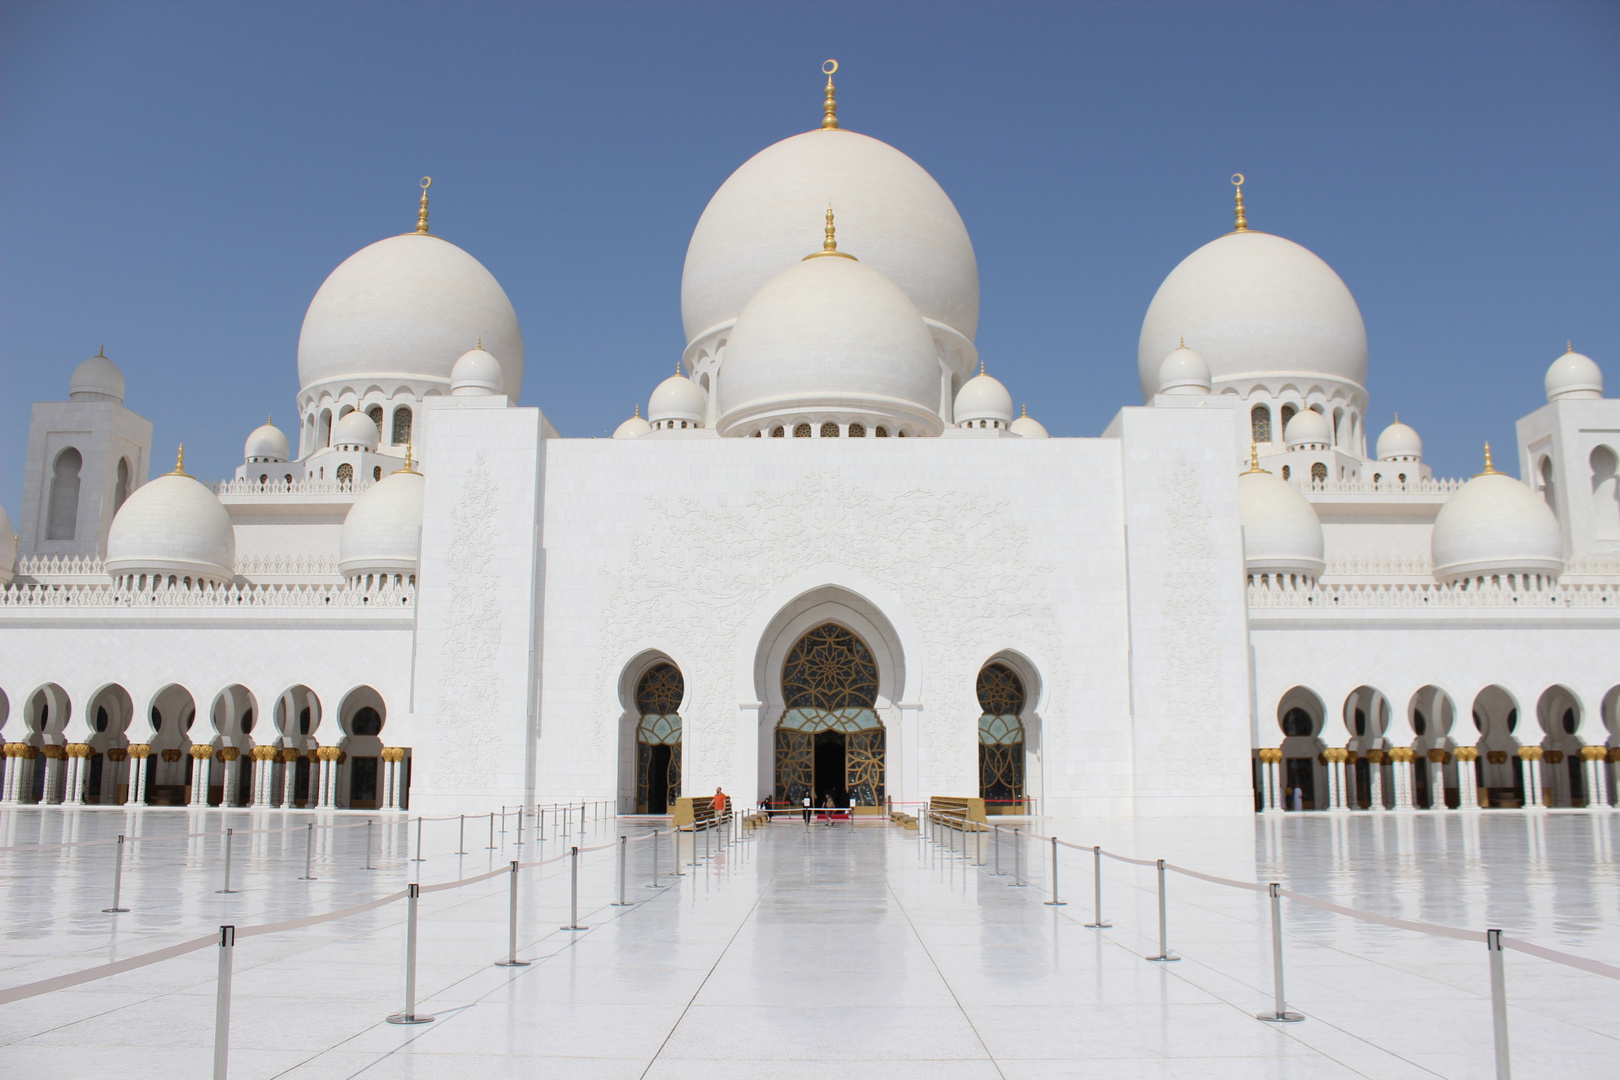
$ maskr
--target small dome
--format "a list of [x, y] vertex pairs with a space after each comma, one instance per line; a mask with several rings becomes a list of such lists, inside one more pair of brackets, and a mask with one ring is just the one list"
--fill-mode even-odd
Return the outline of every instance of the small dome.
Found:
[[0, 584], [8, 584], [12, 579], [15, 568], [16, 542], [12, 524], [4, 508], [0, 505]]
[[651, 431], [651, 424], [639, 415], [639, 406], [637, 406], [635, 415], [621, 423], [615, 431], [612, 437], [616, 439], [624, 439], [637, 438]]
[[76, 367], [70, 379], [69, 400], [82, 401], [105, 400], [122, 404], [126, 387], [125, 380], [119, 368], [99, 352]]
[[940, 360], [927, 326], [907, 294], [877, 271], [848, 257], [811, 257], [776, 276], [751, 299], [736, 322], [716, 394], [721, 435], [747, 434], [752, 428], [828, 414], [854, 415], [872, 421], [914, 425], [922, 434], [937, 435], [943, 426], [940, 414]]
[[1376, 455], [1379, 460], [1385, 461], [1420, 462], [1422, 455], [1422, 442], [1417, 432], [1409, 426], [1399, 421], [1398, 417], [1379, 435], [1376, 445]]
[[1304, 448], [1329, 448], [1332, 443], [1332, 434], [1329, 422], [1322, 414], [1310, 409], [1303, 409], [1289, 420], [1284, 431], [1284, 440], [1289, 450]]
[[451, 373], [451, 396], [489, 396], [503, 394], [503, 372], [499, 360], [492, 354], [482, 349], [481, 340], [478, 347], [462, 355], [453, 366]]
[[1244, 532], [1245, 565], [1249, 573], [1297, 573], [1318, 576], [1325, 567], [1323, 530], [1315, 510], [1297, 488], [1271, 473], [1256, 467], [1238, 477], [1240, 518]]
[[1027, 415], [1027, 409], [1021, 411], [1021, 415], [1011, 423], [1010, 429], [1013, 433], [1026, 438], [1035, 438], [1042, 439], [1049, 438], [1049, 434], [1042, 424]]
[[1175, 395], [1208, 394], [1212, 386], [1212, 378], [1209, 366], [1197, 352], [1187, 347], [1183, 343], [1163, 359], [1158, 368], [1158, 393]]
[[953, 408], [954, 421], [958, 424], [971, 424], [983, 419], [1007, 428], [1012, 422], [1012, 401], [1009, 393], [1000, 381], [985, 374], [981, 366], [980, 374], [967, 381], [956, 396]]
[[331, 437], [331, 446], [347, 448], [353, 447], [373, 451], [377, 449], [380, 441], [380, 434], [377, 424], [366, 414], [356, 410], [344, 415], [336, 424]]
[[127, 579], [142, 574], [160, 577], [192, 578], [194, 582], [230, 583], [234, 575], [235, 555], [234, 529], [227, 511], [213, 492], [193, 478], [178, 471], [158, 477], [133, 491], [114, 517], [108, 533], [105, 569], [115, 578]]
[[707, 396], [703, 388], [678, 372], [658, 384], [650, 398], [648, 418], [654, 425], [667, 421], [691, 421], [700, 424], [704, 421], [707, 405]]
[[1600, 399], [1603, 395], [1603, 378], [1601, 370], [1595, 362], [1585, 355], [1574, 352], [1571, 344], [1565, 354], [1556, 359], [1546, 373], [1544, 383], [1546, 394], [1549, 402], [1562, 399]]
[[266, 461], [271, 462], [285, 462], [290, 460], [290, 445], [287, 436], [267, 419], [266, 423], [255, 429], [249, 436], [244, 445], [244, 458], [246, 462]]
[[425, 488], [425, 477], [407, 467], [382, 479], [358, 498], [345, 517], [340, 536], [339, 570], [347, 579], [370, 573], [415, 575], [418, 568]]
[[1559, 522], [1550, 508], [1528, 485], [1491, 467], [1487, 448], [1487, 468], [1451, 495], [1436, 516], [1431, 542], [1435, 578], [1444, 581], [1493, 574], [1529, 573], [1556, 576], [1564, 570], [1563, 543]]

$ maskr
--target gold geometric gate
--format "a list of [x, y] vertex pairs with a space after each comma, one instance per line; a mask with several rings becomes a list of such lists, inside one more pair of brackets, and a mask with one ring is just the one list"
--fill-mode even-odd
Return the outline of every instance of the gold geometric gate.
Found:
[[648, 670], [637, 684], [636, 703], [641, 716], [637, 726], [637, 754], [636, 795], [637, 813], [665, 813], [669, 804], [681, 792], [681, 758], [682, 724], [678, 708], [684, 696], [684, 681], [678, 669], [670, 663], [658, 663]]
[[[829, 622], [806, 633], [791, 649], [783, 667], [782, 684], [785, 709], [775, 731], [775, 801], [797, 806], [806, 795], [814, 797], [819, 789], [841, 787], [860, 805], [879, 805], [883, 802], [886, 733], [875, 711], [878, 683], [875, 660], [863, 640], [844, 627]], [[815, 768], [816, 734], [829, 731], [843, 732], [845, 747], [843, 776], [817, 779]]]
[[1025, 738], [1021, 715], [1025, 702], [1024, 687], [1017, 674], [1004, 663], [992, 663], [983, 668], [977, 680], [977, 693], [982, 711], [979, 726], [979, 750], [980, 798], [1006, 803], [1024, 799], [1025, 773]]

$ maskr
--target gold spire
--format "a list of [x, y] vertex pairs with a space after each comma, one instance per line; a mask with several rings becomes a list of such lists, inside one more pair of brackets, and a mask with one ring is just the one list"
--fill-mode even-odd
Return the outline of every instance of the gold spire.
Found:
[[475, 347], [476, 350], [482, 351], [482, 339], [480, 334], [477, 339]]
[[104, 345], [98, 346], [98, 353], [95, 355], [99, 358], [106, 359], [104, 352]]
[[1241, 232], [1248, 231], [1243, 199], [1242, 186], [1245, 181], [1244, 174], [1236, 173], [1230, 178], [1235, 188], [1235, 232]]
[[834, 59], [829, 59], [822, 64], [822, 70], [828, 77], [825, 88], [824, 115], [821, 127], [825, 130], [837, 129], [839, 125], [836, 114], [835, 90], [832, 76], [838, 69], [838, 62]]
[[1484, 445], [1484, 470], [1475, 476], [1496, 475], [1499, 473], [1494, 469], [1490, 445], [1487, 441]]
[[1186, 349], [1185, 341], [1184, 336], [1178, 336], [1179, 344], [1179, 349]]
[[1021, 406], [1021, 418], [1027, 418], [1027, 404]]
[[986, 375], [985, 362], [981, 356], [981, 362], [979, 375], [982, 377]]
[[808, 255], [802, 261], [825, 256], [833, 256], [845, 258], [857, 261], [854, 256], [837, 250], [837, 246], [834, 213], [830, 203], [825, 215], [824, 240], [823, 250]]
[[414, 475], [420, 475], [414, 467], [415, 463], [413, 456], [413, 444], [409, 439], [407, 445], [407, 449], [402, 467], [394, 472], [397, 474], [402, 473]]
[[428, 191], [432, 183], [431, 177], [425, 176], [421, 179], [420, 185], [422, 191], [416, 233], [421, 234], [428, 234], [429, 206]]
[[1572, 340], [1566, 342], [1566, 355], [1573, 352]]
[[1398, 411], [1394, 415], [1394, 423], [1400, 423], [1399, 418]]
[[175, 475], [184, 476], [189, 475], [184, 472], [184, 451], [183, 444], [179, 444], [177, 452], [177, 458], [175, 467], [173, 471], [170, 475]]
[[1242, 475], [1248, 475], [1258, 473], [1265, 473], [1269, 474], [1269, 470], [1261, 468], [1258, 461], [1258, 456], [1257, 443], [1251, 440], [1251, 467]]
[[639, 408], [639, 403], [635, 405], [635, 418], [640, 419]]

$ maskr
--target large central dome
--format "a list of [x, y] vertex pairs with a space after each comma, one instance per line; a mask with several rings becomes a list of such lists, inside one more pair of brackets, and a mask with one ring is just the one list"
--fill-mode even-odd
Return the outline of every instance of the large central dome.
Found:
[[836, 210], [840, 233], [857, 245], [861, 261], [900, 287], [925, 318], [941, 324], [970, 341], [975, 337], [979, 307], [978, 271], [971, 242], [956, 208], [933, 178], [908, 156], [878, 140], [842, 129], [820, 129], [792, 137], [764, 149], [739, 167], [712, 197], [692, 235], [682, 276], [682, 315], [688, 343], [735, 318], [759, 289], [820, 245], [821, 220], [830, 202]]

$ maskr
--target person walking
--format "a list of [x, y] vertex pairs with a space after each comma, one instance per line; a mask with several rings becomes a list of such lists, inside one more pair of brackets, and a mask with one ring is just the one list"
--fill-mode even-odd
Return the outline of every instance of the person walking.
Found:
[[802, 798], [803, 820], [807, 826], [810, 822], [811, 818], [812, 800], [808, 793]]
[[724, 821], [728, 799], [724, 793], [722, 788], [717, 786], [716, 792], [713, 798], [713, 813], [715, 824]]
[[825, 824], [830, 828], [834, 823], [833, 816], [834, 804], [829, 792], [824, 795], [822, 810], [823, 809]]

